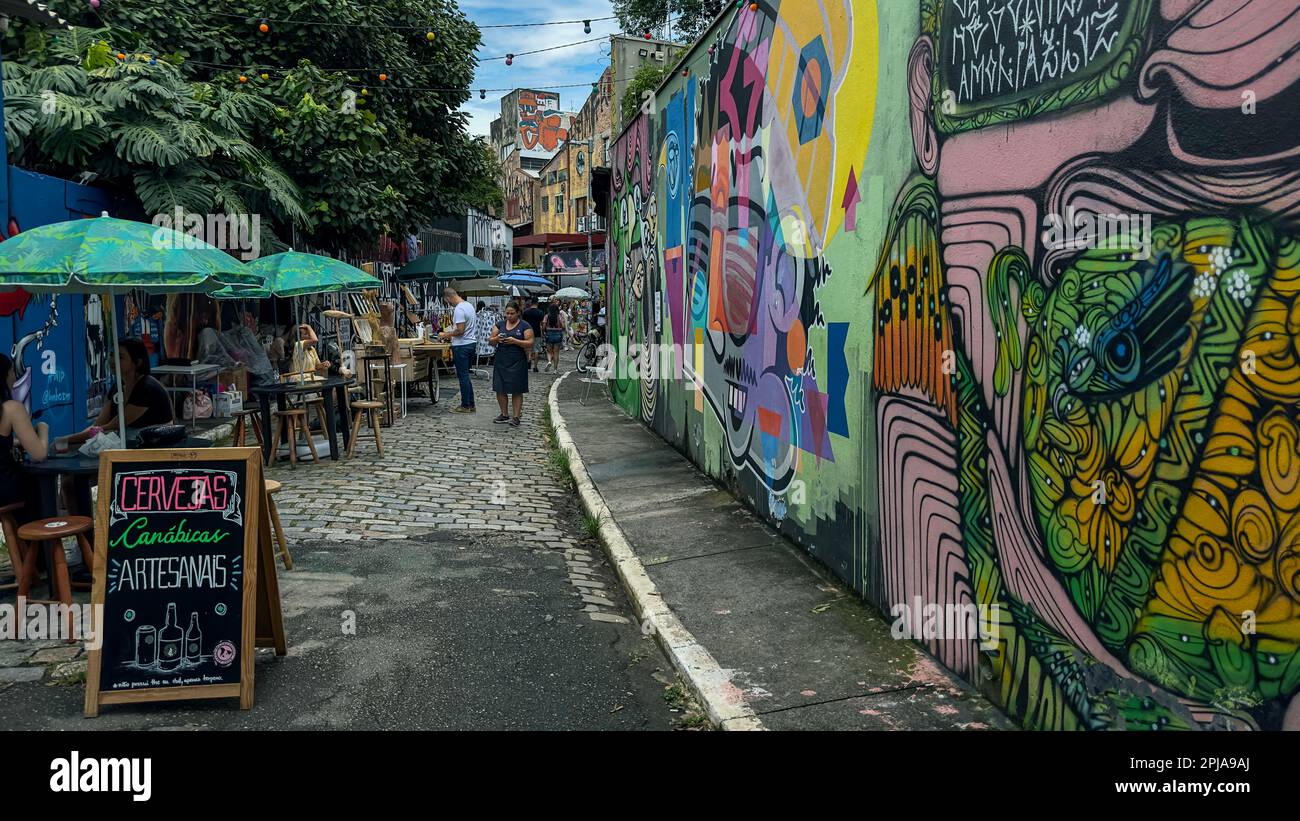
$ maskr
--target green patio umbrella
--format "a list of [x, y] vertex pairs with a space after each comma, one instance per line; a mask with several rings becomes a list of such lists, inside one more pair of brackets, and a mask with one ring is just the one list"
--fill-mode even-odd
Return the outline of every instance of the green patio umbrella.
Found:
[[489, 263], [470, 255], [446, 251], [438, 251], [418, 258], [397, 271], [395, 278], [399, 282], [464, 279], [484, 277], [494, 277], [499, 274]]
[[509, 288], [494, 277], [479, 278], [450, 281], [446, 284], [453, 286], [462, 297], [478, 297], [509, 296]]
[[265, 298], [273, 295], [286, 298], [309, 294], [346, 291], [382, 287], [382, 281], [347, 263], [322, 255], [290, 251], [258, 259], [247, 264], [246, 269], [264, 277], [264, 287], [255, 289], [224, 288], [212, 294], [217, 298]]
[[[230, 285], [259, 287], [263, 279], [229, 254], [188, 234], [150, 224], [104, 216], [63, 222], [32, 228], [0, 243], [0, 290], [11, 291], [18, 287], [33, 293], [92, 293], [110, 297], [131, 291], [205, 293]], [[117, 387], [117, 408], [123, 408], [122, 383], [117, 353], [118, 332], [116, 308], [108, 298]], [[124, 445], [126, 440], [124, 415], [118, 412], [119, 430]]]

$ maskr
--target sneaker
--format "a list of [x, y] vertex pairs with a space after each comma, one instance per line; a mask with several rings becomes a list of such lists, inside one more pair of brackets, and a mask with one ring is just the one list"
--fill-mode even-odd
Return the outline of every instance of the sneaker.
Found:
[[450, 413], [459, 413], [463, 414], [468, 413], [472, 413], [476, 412], [476, 408], [472, 407], [467, 407], [459, 406], [451, 409]]
[[520, 427], [521, 423], [521, 419], [519, 417], [515, 417], [509, 420], [509, 424], [513, 427]]
[[501, 414], [493, 420], [493, 423], [498, 424], [505, 424], [510, 422], [511, 417], [505, 414]]

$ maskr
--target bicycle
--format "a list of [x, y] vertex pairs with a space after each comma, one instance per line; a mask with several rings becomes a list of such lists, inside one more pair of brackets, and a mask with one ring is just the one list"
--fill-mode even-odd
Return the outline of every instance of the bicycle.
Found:
[[587, 340], [578, 350], [576, 361], [576, 368], [578, 372], [585, 375], [590, 371], [594, 370], [599, 358], [599, 333], [593, 329], [588, 334]]

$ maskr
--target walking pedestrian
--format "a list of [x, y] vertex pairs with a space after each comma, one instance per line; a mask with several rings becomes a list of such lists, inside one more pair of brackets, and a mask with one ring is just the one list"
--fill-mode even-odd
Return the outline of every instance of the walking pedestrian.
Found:
[[529, 359], [533, 372], [538, 372], [537, 361], [537, 356], [543, 345], [541, 330], [541, 324], [544, 318], [544, 313], [541, 309], [535, 297], [529, 297], [528, 305], [523, 312], [522, 317], [531, 327], [533, 333], [534, 347], [529, 354]]
[[453, 308], [452, 323], [450, 327], [439, 334], [439, 338], [451, 342], [454, 363], [459, 383], [461, 405], [452, 409], [452, 413], [474, 413], [476, 410], [470, 373], [476, 350], [476, 317], [474, 307], [460, 296], [454, 287], [448, 286], [443, 291], [444, 300]]
[[[533, 337], [531, 325], [522, 318], [519, 304], [513, 300], [506, 306], [505, 317], [492, 331], [491, 342], [496, 348], [495, 364], [493, 370], [493, 389], [496, 394], [501, 415], [492, 421], [497, 424], [508, 424], [514, 427], [520, 427], [524, 394], [528, 393], [529, 365], [529, 354], [533, 348]], [[509, 407], [512, 399], [513, 408]]]
[[545, 371], [554, 373], [558, 371], [560, 352], [560, 347], [564, 338], [565, 322], [558, 304], [553, 301], [548, 305], [548, 309], [542, 323], [542, 331], [548, 359]]

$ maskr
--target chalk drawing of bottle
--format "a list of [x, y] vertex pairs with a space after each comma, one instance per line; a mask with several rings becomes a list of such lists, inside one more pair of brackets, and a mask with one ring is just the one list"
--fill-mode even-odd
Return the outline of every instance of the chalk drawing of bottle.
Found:
[[135, 662], [136, 666], [146, 668], [154, 666], [157, 661], [158, 650], [157, 645], [157, 629], [150, 625], [142, 625], [136, 630]]
[[184, 635], [177, 622], [177, 611], [175, 603], [168, 603], [166, 623], [158, 638], [159, 666], [161, 670], [175, 670], [182, 664]]
[[192, 612], [190, 623], [185, 635], [184, 660], [188, 666], [199, 664], [201, 655], [202, 634], [199, 625], [197, 612]]

